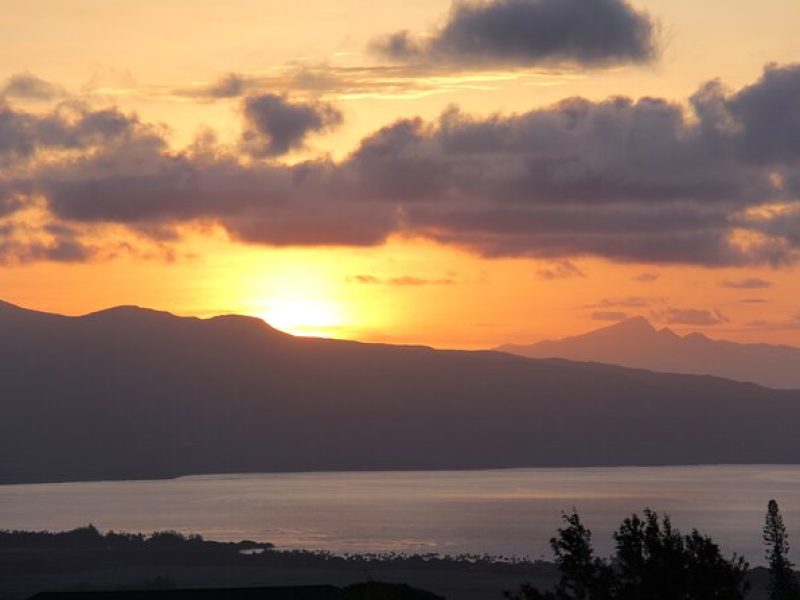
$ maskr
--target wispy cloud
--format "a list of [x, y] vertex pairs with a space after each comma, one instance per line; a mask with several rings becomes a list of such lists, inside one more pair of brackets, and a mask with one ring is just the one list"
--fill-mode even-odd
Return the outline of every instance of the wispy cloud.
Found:
[[708, 326], [718, 325], [731, 322], [729, 318], [717, 309], [709, 310], [704, 309], [686, 308], [667, 307], [662, 309], [651, 311], [651, 315], [654, 319], [664, 323], [676, 325], [685, 325]]
[[435, 285], [433, 286], [444, 285], [452, 285], [456, 283], [455, 280], [449, 277], [441, 278], [427, 278], [407, 275], [387, 278], [383, 278], [367, 274], [359, 274], [348, 279], [357, 283], [375, 285], [382, 285], [406, 287], [413, 287]]
[[547, 268], [537, 270], [536, 273], [538, 278], [544, 280], [555, 280], [576, 277], [585, 277], [585, 273], [575, 264], [568, 260], [563, 260]]
[[751, 277], [749, 278], [734, 280], [725, 280], [719, 283], [722, 288], [736, 289], [762, 289], [772, 287], [772, 282], [759, 278]]
[[651, 283], [659, 279], [660, 274], [656, 272], [643, 272], [633, 277], [632, 280], [636, 282], [643, 283]]
[[610, 308], [614, 307], [637, 308], [647, 307], [659, 302], [663, 302], [664, 298], [657, 298], [641, 296], [628, 296], [626, 297], [604, 298], [595, 303], [584, 305], [583, 308]]

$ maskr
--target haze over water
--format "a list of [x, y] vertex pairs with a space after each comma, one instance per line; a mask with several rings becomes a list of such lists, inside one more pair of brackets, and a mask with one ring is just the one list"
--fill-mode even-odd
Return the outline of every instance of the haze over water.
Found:
[[790, 533], [800, 537], [800, 466], [767, 465], [727, 466], [582, 468], [578, 469], [524, 469], [450, 472], [364, 472], [186, 476], [175, 480], [71, 483], [0, 486], [0, 528], [64, 530], [92, 523], [99, 528], [140, 532], [167, 529], [198, 533], [209, 539], [232, 541], [247, 539], [273, 542], [279, 548], [323, 549], [338, 553], [353, 552], [486, 553], [551, 559], [547, 541], [557, 528], [561, 511], [576, 508], [593, 532], [596, 547], [602, 555], [611, 551], [611, 533], [629, 513], [648, 507], [671, 515], [675, 525], [687, 534], [694, 526], [713, 537], [725, 551], [742, 553], [754, 565], [762, 563], [761, 529], [767, 501], [775, 497], [781, 504]]

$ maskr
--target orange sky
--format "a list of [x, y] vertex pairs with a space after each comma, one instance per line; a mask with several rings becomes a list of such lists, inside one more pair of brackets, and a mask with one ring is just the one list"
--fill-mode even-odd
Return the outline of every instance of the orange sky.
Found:
[[[598, 101], [611, 96], [655, 96], [683, 104], [706, 81], [719, 78], [730, 91], [758, 81], [766, 64], [800, 62], [800, 4], [794, 0], [723, 1], [651, 0], [632, 3], [658, 22], [659, 57], [644, 65], [464, 68], [434, 72], [380, 71], [386, 62], [366, 49], [377, 36], [404, 29], [423, 33], [447, 20], [450, 1], [412, 0], [405, 2], [350, 0], [328, 2], [168, 0], [142, 3], [89, 0], [27, 2], [8, 0], [0, 8], [0, 82], [23, 72], [49, 82], [57, 91], [45, 99], [7, 94], [6, 103], [21, 112], [43, 115], [59, 103], [80, 102], [94, 110], [113, 106], [160, 130], [174, 152], [182, 152], [201, 133], [214, 130], [219, 148], [237, 153], [244, 111], [242, 96], [210, 100], [199, 93], [232, 72], [262, 87], [248, 93], [278, 92], [295, 102], [326, 103], [341, 114], [341, 123], [309, 136], [303, 145], [268, 160], [283, 165], [322, 158], [343, 162], [365, 137], [398, 119], [419, 116], [430, 122], [453, 104], [476, 118], [527, 112], [575, 95]], [[380, 244], [353, 246], [273, 246], [241, 242], [215, 222], [182, 222], [179, 236], [149, 236], [119, 224], [67, 223], [102, 251], [84, 260], [66, 262], [40, 257], [0, 262], [0, 298], [33, 308], [75, 315], [117, 304], [137, 304], [199, 317], [230, 312], [256, 315], [293, 333], [453, 347], [477, 348], [575, 334], [639, 313], [678, 331], [702, 330], [714, 338], [800, 344], [800, 282], [796, 265], [753, 264], [719, 267], [673, 261], [651, 262], [572, 252], [544, 257], [483, 258], [464, 244], [446, 244], [413, 232], [396, 231]], [[24, 236], [51, 235], [52, 230], [40, 230], [41, 200], [31, 200], [29, 208], [5, 218]], [[26, 169], [74, 159], [68, 152], [39, 154], [23, 165], [0, 162], [0, 177], [19, 178]], [[348, 86], [308, 85], [297, 73], [310, 77], [348, 76]], [[675, 311], [698, 311], [709, 317], [702, 322], [680, 322]], [[243, 164], [262, 159], [240, 156]]]

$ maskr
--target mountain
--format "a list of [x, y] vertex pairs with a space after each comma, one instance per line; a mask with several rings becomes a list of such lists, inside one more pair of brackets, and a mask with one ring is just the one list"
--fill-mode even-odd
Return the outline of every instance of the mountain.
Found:
[[497, 352], [438, 351], [425, 347], [383, 345], [290, 336], [250, 317], [184, 318], [134, 307], [120, 307], [76, 318], [40, 313], [5, 304], [0, 306], [0, 482], [17, 482], [166, 477], [197, 473], [315, 470], [475, 468], [586, 465], [800, 462], [800, 439], [794, 433], [800, 418], [800, 392], [775, 390], [716, 378], [667, 374], [559, 360], [534, 360]]
[[656, 330], [644, 317], [634, 317], [610, 326], [577, 336], [525, 345], [508, 344], [499, 346], [496, 350], [532, 358], [551, 358], [555, 357], [577, 361], [589, 361], [664, 372], [692, 374], [707, 374], [740, 381], [752, 382], [776, 389], [800, 389], [800, 348], [765, 344], [744, 344], [711, 339], [700, 333], [693, 333], [683, 336], [678, 335], [667, 328]]

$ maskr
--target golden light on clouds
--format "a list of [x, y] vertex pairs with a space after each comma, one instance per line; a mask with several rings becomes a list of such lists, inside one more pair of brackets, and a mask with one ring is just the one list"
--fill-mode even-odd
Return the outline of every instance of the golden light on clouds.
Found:
[[[487, 127], [578, 95], [594, 102], [618, 96], [661, 98], [690, 112], [690, 98], [704, 82], [718, 78], [733, 91], [754, 83], [767, 63], [788, 64], [800, 58], [800, 4], [794, 0], [745, 0], [721, 7], [716, 3], [652, 0], [631, 3], [659, 20], [663, 41], [658, 61], [601, 68], [467, 65], [454, 69], [382, 61], [367, 50], [374, 37], [406, 29], [426, 35], [448, 18], [450, 0], [302, 2], [235, 0], [227, 3], [181, 0], [164, 3], [109, 3], [96, 0], [25, 2], [13, 0], [0, 7], [0, 82], [22, 72], [52, 82], [53, 98], [10, 96], [0, 102], [40, 118], [43, 137], [58, 135], [56, 114], [66, 126], [76, 128], [87, 111], [115, 107], [126, 117], [158, 133], [166, 148], [151, 165], [134, 149], [114, 157], [124, 168], [102, 155], [105, 137], [82, 147], [72, 138], [15, 162], [0, 162], [0, 174], [25, 196], [27, 171], [40, 168], [48, 185], [61, 164], [74, 165], [83, 157], [99, 157], [97, 169], [130, 176], [146, 165], [153, 180], [175, 165], [181, 193], [194, 184], [193, 161], [204, 149], [194, 141], [213, 131], [209, 161], [225, 156], [245, 171], [318, 161], [334, 170], [380, 130], [402, 119], [422, 118], [424, 135], [436, 129], [440, 115], [456, 104], [466, 117]], [[6, 214], [0, 197], [0, 248], [10, 257], [0, 264], [0, 298], [35, 308], [76, 315], [116, 304], [137, 304], [201, 317], [232, 312], [257, 316], [292, 334], [475, 348], [573, 334], [606, 324], [609, 317], [643, 315], [656, 319], [670, 307], [718, 310], [731, 318], [708, 329], [720, 337], [800, 344], [798, 330], [751, 327], [768, 312], [776, 320], [799, 311], [800, 279], [793, 264], [681, 264], [672, 258], [606, 255], [605, 259], [575, 243], [560, 253], [531, 245], [521, 234], [512, 240], [524, 248], [516, 258], [480, 256], [480, 244], [448, 244], [391, 233], [353, 246], [286, 247], [242, 242], [210, 218], [178, 222], [202, 200], [188, 192], [182, 204], [162, 218], [123, 214], [119, 222], [104, 225], [96, 214], [82, 221], [72, 213], [57, 221], [38, 196], [26, 209]], [[283, 155], [246, 157], [242, 149], [243, 97], [268, 92], [283, 97], [286, 106], [331, 104], [343, 117], [336, 127], [310, 127]], [[790, 169], [779, 168], [765, 178], [778, 198], [725, 215], [741, 225], [720, 238], [745, 253], [780, 246], [798, 212]], [[468, 177], [499, 167], [524, 176], [542, 149], [537, 147], [526, 158], [457, 164]], [[224, 202], [250, 201], [266, 222], [272, 216], [252, 190], [235, 188], [238, 181], [223, 180], [218, 189]], [[489, 239], [501, 238], [512, 226], [469, 215], [462, 220]], [[309, 205], [323, 212], [356, 170], [352, 168]], [[95, 253], [84, 261], [56, 244], [71, 236], [85, 240]], [[757, 292], [721, 286], [719, 281], [759, 278], [772, 283]], [[595, 198], [585, 199], [575, 236], [592, 225]], [[411, 191], [404, 207], [410, 216], [418, 204], [414, 172], [399, 181]], [[591, 169], [610, 165], [611, 136], [608, 147], [586, 159]], [[448, 142], [437, 138], [423, 147], [423, 164]], [[425, 223], [432, 239], [444, 240], [448, 223]], [[568, 179], [583, 168], [576, 163], [556, 175]], [[541, 237], [545, 217], [525, 223]], [[291, 190], [300, 174], [281, 179], [282, 191]], [[119, 195], [103, 199], [113, 208], [129, 187], [123, 185]], [[518, 200], [490, 197], [506, 210]], [[413, 143], [400, 158], [414, 165]], [[613, 186], [626, 178], [625, 173], [600, 183]], [[697, 127], [701, 118], [689, 114], [686, 127]], [[612, 242], [624, 243], [627, 232], [611, 234]], [[507, 132], [518, 133], [519, 122], [507, 121]], [[373, 206], [373, 198], [360, 198], [358, 208]], [[41, 258], [60, 251], [60, 262]], [[547, 206], [570, 199], [571, 190]], [[668, 147], [661, 163], [675, 158]], [[24, 254], [12, 250], [33, 242]], [[477, 145], [470, 159], [485, 152]], [[760, 231], [743, 226], [758, 222]], [[114, 143], [131, 141], [122, 134]], [[659, 198], [646, 207], [658, 209]]]

